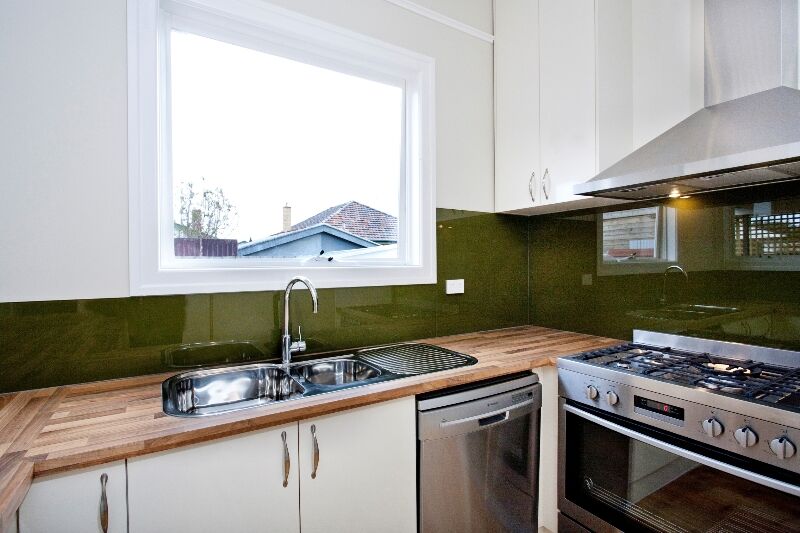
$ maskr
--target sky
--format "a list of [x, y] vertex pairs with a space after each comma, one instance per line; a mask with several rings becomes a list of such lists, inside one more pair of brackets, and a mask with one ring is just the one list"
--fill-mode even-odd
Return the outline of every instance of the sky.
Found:
[[403, 89], [187, 33], [173, 32], [171, 38], [172, 168], [174, 190], [179, 190], [181, 182], [193, 181], [196, 192], [202, 179], [208, 189], [220, 187], [238, 211], [237, 224], [218, 237], [257, 240], [282, 230], [282, 206], [291, 205], [293, 224], [330, 207], [353, 199], [397, 217], [400, 168]]

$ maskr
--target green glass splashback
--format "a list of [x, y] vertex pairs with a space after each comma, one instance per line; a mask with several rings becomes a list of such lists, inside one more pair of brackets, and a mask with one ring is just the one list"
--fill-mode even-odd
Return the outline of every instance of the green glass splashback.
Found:
[[[0, 392], [4, 392], [179, 370], [173, 365], [215, 361], [173, 357], [170, 365], [164, 351], [179, 344], [214, 341], [249, 340], [267, 357], [277, 356], [282, 314], [281, 291], [61, 301], [0, 303]], [[327, 289], [319, 290], [319, 313], [313, 316], [307, 292], [296, 292], [291, 304], [293, 326], [301, 325], [311, 353], [510, 326], [528, 323], [528, 222], [526, 218], [441, 209], [437, 211], [438, 284], [428, 285]], [[465, 295], [444, 295], [445, 279], [465, 279]]]
[[[540, 325], [625, 339], [631, 339], [633, 329], [653, 330], [798, 350], [800, 346], [800, 198], [793, 185], [762, 188], [668, 202], [676, 214], [675, 258], [660, 264], [650, 273], [633, 273], [631, 263], [643, 263], [640, 258], [625, 258], [637, 246], [642, 245], [641, 235], [631, 229], [630, 245], [616, 243], [618, 256], [605, 258], [618, 264], [618, 275], [598, 275], [598, 257], [600, 213], [572, 213], [530, 218], [529, 223], [530, 246], [531, 321]], [[671, 264], [681, 265], [688, 274], [688, 280], [675, 270], [665, 277], [664, 269]], [[742, 257], [742, 240], [749, 244], [752, 256]], [[591, 275], [591, 285], [584, 284], [584, 275]], [[667, 299], [665, 303], [660, 302], [663, 290]]]
[[[299, 291], [292, 300], [293, 326], [301, 325], [311, 353], [526, 324], [533, 324], [629, 340], [635, 328], [678, 333], [800, 350], [800, 242], [791, 250], [800, 233], [800, 191], [783, 186], [669, 203], [676, 211], [676, 259], [660, 264], [651, 273], [633, 273], [623, 268], [614, 275], [598, 275], [598, 220], [603, 219], [600, 211], [526, 217], [437, 209], [438, 284], [430, 285], [321, 289], [319, 313], [313, 316], [307, 294]], [[187, 356], [164, 357], [165, 350], [182, 344], [237, 340], [251, 341], [266, 358], [277, 357], [281, 320], [281, 292], [273, 291], [0, 304], [0, 392], [164, 372], [178, 372], [177, 364], [225, 362]], [[757, 255], [780, 243], [789, 254], [776, 260], [766, 257], [735, 258], [736, 232], [748, 236], [744, 247]], [[666, 286], [667, 304], [659, 302], [664, 280], [663, 269], [674, 262], [688, 271], [688, 282], [679, 273], [668, 274]], [[445, 295], [444, 280], [465, 278], [465, 295]], [[727, 308], [724, 314], [692, 313], [697, 305]], [[637, 233], [631, 239], [630, 248], [651, 246]], [[239, 362], [260, 358], [249, 354]], [[640, 261], [617, 257], [614, 261]]]

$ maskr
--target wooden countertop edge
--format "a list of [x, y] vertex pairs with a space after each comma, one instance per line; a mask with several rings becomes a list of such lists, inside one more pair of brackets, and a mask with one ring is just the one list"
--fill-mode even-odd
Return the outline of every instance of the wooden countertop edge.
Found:
[[[552, 353], [558, 345], [555, 336], [571, 333], [533, 326], [521, 326], [499, 330], [461, 334], [422, 341], [476, 356], [480, 360], [476, 365], [440, 372], [434, 375], [418, 376], [334, 392], [261, 408], [187, 420], [188, 424], [156, 432], [133, 443], [108, 444], [97, 450], [70, 454], [63, 457], [25, 456], [24, 451], [0, 453], [0, 531], [4, 531], [15, 518], [15, 513], [26, 496], [34, 477], [88, 467], [230, 436], [244, 432], [267, 428], [417, 394], [522, 371], [554, 365], [561, 356], [622, 342], [618, 340], [582, 334], [570, 334], [578, 337], [579, 348], [558, 355], [534, 354], [527, 356], [520, 353], [515, 361], [482, 363], [480, 354], [463, 349], [463, 343], [486, 340], [485, 345], [497, 345], [505, 337], [520, 339], [520, 334], [535, 333], [544, 341], [541, 348]], [[175, 373], [169, 373], [28, 391], [22, 393], [52, 400], [53, 396], [63, 397], [66, 391], [92, 393], [118, 390], [126, 386], [157, 385]], [[523, 348], [513, 349], [509, 352], [525, 352]], [[0, 452], [8, 449], [7, 445], [0, 448]], [[5, 406], [10, 402], [4, 401], [0, 405]]]
[[7, 466], [6, 473], [0, 481], [0, 532], [5, 531], [16, 519], [16, 511], [22, 503], [31, 485], [33, 477], [34, 463], [24, 459], [18, 459], [15, 464]]

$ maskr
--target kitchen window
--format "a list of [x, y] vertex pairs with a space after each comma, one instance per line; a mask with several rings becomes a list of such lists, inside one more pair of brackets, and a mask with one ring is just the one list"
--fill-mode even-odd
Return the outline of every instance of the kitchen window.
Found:
[[130, 234], [131, 294], [149, 294], [281, 289], [292, 275], [303, 274], [322, 287], [435, 283], [435, 229], [433, 143], [433, 59], [266, 4], [233, 3], [220, 0], [182, 1], [137, 0], [129, 3], [129, 112], [131, 177]]
[[796, 270], [800, 260], [800, 198], [787, 198], [776, 201], [755, 203], [725, 208], [725, 239], [726, 247], [725, 262], [727, 268], [749, 270]]
[[657, 206], [619, 211], [607, 212], [599, 216], [598, 227], [598, 275], [652, 272], [662, 272], [665, 264], [677, 261], [677, 250], [676, 209], [664, 206]]

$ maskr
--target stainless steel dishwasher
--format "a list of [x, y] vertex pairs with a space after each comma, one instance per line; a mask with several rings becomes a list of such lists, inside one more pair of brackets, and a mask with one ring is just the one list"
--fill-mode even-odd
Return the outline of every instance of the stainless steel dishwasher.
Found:
[[419, 529], [420, 533], [459, 532], [535, 532], [538, 528], [538, 474], [541, 390], [537, 375], [527, 372], [417, 396], [418, 407]]

